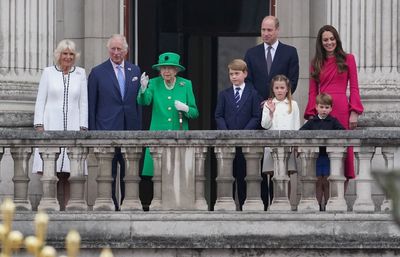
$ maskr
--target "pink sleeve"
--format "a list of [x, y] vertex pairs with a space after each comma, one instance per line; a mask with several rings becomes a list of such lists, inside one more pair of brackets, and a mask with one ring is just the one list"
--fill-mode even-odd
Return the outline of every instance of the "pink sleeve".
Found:
[[362, 113], [364, 109], [361, 100], [359, 92], [358, 78], [357, 73], [357, 69], [355, 59], [353, 55], [349, 53], [346, 57], [346, 62], [348, 66], [348, 79], [350, 83], [350, 96], [349, 100], [350, 110], [360, 114]]
[[[316, 101], [316, 97], [318, 93], [318, 83], [314, 79], [310, 77], [309, 82], [309, 86], [308, 101], [304, 114], [304, 118], [308, 120], [310, 116], [312, 116], [316, 115], [316, 111], [315, 107]], [[310, 74], [312, 73], [313, 69], [312, 65], [310, 68]]]

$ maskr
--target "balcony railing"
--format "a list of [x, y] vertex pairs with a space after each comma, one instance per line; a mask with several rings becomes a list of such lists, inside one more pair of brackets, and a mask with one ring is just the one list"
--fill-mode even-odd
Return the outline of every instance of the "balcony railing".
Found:
[[[372, 198], [372, 192], [371, 161], [377, 148], [381, 151], [388, 169], [393, 169], [395, 152], [400, 143], [400, 131], [380, 131], [370, 130], [348, 131], [117, 131], [91, 131], [87, 132], [57, 131], [40, 133], [29, 131], [0, 130], [0, 151], [2, 156], [5, 148], [9, 148], [14, 162], [14, 169], [6, 172], [13, 172], [14, 192], [14, 201], [19, 210], [32, 210], [28, 196], [29, 172], [29, 161], [35, 147], [39, 148], [44, 164], [42, 182], [43, 192], [38, 209], [55, 211], [59, 209], [56, 193], [56, 183], [55, 164], [61, 147], [66, 147], [71, 161], [70, 187], [71, 194], [66, 210], [87, 210], [88, 206], [85, 197], [85, 183], [84, 166], [89, 152], [94, 154], [98, 164], [97, 187], [97, 196], [93, 207], [94, 211], [114, 211], [114, 206], [111, 194], [111, 164], [115, 147], [121, 147], [126, 163], [125, 185], [126, 190], [122, 210], [143, 210], [139, 197], [139, 164], [143, 148], [149, 147], [154, 160], [154, 195], [151, 205], [151, 210], [189, 210], [206, 211], [210, 209], [206, 200], [205, 182], [207, 169], [205, 163], [208, 151], [214, 151], [217, 161], [216, 195], [215, 212], [235, 210], [235, 205], [232, 195], [232, 163], [235, 153], [235, 147], [241, 146], [247, 163], [247, 198], [242, 210], [262, 211], [264, 207], [260, 197], [261, 163], [264, 147], [271, 147], [274, 160], [274, 180], [275, 193], [270, 209], [276, 211], [284, 211], [291, 210], [288, 194], [288, 177], [286, 163], [288, 155], [292, 148], [297, 146], [300, 182], [298, 198], [297, 212], [317, 212], [319, 208], [315, 195], [315, 161], [318, 155], [319, 146], [327, 146], [327, 151], [331, 161], [330, 194], [327, 211], [336, 212], [346, 212], [349, 208], [355, 212], [371, 212], [390, 209], [390, 200], [385, 199], [381, 207], [377, 209]], [[357, 163], [356, 178], [356, 200], [350, 208], [345, 200], [343, 163], [347, 146], [353, 146]]]

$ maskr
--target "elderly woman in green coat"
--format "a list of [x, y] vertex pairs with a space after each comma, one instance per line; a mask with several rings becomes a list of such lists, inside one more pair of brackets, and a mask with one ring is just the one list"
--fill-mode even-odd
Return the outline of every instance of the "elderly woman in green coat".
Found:
[[[196, 104], [191, 81], [175, 75], [180, 71], [186, 70], [179, 63], [180, 57], [177, 53], [167, 52], [159, 56], [158, 64], [153, 65], [152, 68], [160, 72], [160, 76], [150, 79], [144, 71], [141, 77], [141, 88], [137, 97], [137, 100], [140, 105], [148, 105], [152, 104], [152, 114], [150, 130], [180, 130], [178, 129], [188, 130], [188, 119], [198, 118], [199, 113]], [[153, 176], [153, 160], [147, 147], [145, 154], [142, 176]]]

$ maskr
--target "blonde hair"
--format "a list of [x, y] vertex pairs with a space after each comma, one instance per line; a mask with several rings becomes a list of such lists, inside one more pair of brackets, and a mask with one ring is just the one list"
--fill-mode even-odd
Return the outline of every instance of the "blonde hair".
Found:
[[120, 40], [122, 42], [123, 46], [123, 50], [126, 51], [128, 50], [128, 44], [125, 36], [121, 34], [113, 34], [108, 40], [106, 45], [108, 49], [110, 49], [110, 45], [112, 40]]
[[235, 59], [231, 61], [228, 65], [228, 69], [239, 71], [247, 72], [247, 66], [246, 62], [241, 59]]
[[273, 77], [270, 84], [270, 95], [274, 97], [275, 97], [275, 95], [273, 91], [273, 87], [275, 82], [282, 81], [286, 84], [288, 91], [286, 95], [287, 100], [288, 98], [289, 104], [289, 108], [288, 113], [290, 114], [292, 111], [292, 101], [291, 88], [291, 84], [289, 79], [284, 75], [277, 75]]
[[73, 53], [75, 57], [74, 59], [74, 63], [79, 59], [80, 55], [81, 54], [76, 51], [76, 46], [74, 42], [73, 41], [68, 39], [64, 39], [59, 42], [55, 50], [54, 51], [54, 63], [59, 66], [60, 65], [60, 61], [61, 53], [66, 50], [68, 49], [69, 50]]

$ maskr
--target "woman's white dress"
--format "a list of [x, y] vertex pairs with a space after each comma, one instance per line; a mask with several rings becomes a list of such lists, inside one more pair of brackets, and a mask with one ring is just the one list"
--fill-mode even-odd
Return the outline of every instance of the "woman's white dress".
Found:
[[[54, 130], [73, 130], [78, 131], [82, 127], [88, 128], [88, 109], [87, 86], [87, 82], [85, 70], [79, 67], [73, 67], [69, 74], [65, 75], [54, 66], [44, 68], [39, 85], [35, 107], [34, 120], [34, 125], [42, 124], [45, 131]], [[70, 163], [65, 148], [62, 148], [60, 155], [57, 161], [57, 172], [61, 171], [66, 172], [70, 172]], [[43, 163], [37, 149], [35, 149], [33, 168], [33, 172], [43, 171]]]

